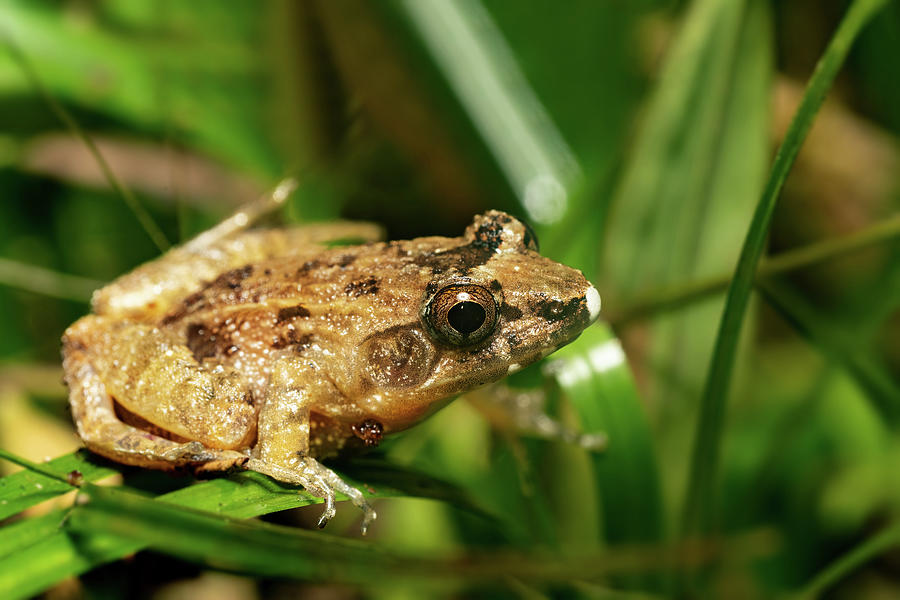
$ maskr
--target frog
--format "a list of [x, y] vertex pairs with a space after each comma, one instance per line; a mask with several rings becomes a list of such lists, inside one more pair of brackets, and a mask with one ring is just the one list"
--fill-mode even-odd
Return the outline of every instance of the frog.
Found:
[[[385, 242], [377, 225], [349, 222], [254, 229], [238, 227], [217, 237], [201, 234], [94, 292], [91, 312], [66, 329], [62, 342], [64, 375], [77, 434], [89, 450], [115, 462], [153, 469], [207, 471], [252, 470], [285, 484], [298, 485], [325, 503], [317, 526], [321, 528], [336, 514], [335, 499], [339, 492], [362, 510], [362, 533], [377, 515], [363, 493], [320, 461], [377, 446], [383, 437], [412, 427], [461, 394], [499, 380], [567, 345], [598, 318], [601, 296], [580, 271], [540, 255], [532, 228], [505, 212], [493, 210], [476, 216], [460, 237], [433, 236]], [[339, 239], [356, 241], [350, 245], [330, 244]]]

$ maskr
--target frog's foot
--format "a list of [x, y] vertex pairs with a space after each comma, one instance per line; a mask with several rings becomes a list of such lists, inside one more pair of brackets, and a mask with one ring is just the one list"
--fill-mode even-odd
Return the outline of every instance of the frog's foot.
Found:
[[237, 451], [212, 449], [196, 441], [181, 443], [174, 443], [164, 449], [160, 448], [160, 456], [164, 461], [180, 464], [199, 464], [205, 470], [225, 470], [231, 467], [243, 465], [249, 458], [245, 455]]
[[599, 452], [606, 449], [608, 442], [606, 434], [602, 432], [592, 433], [581, 433], [547, 414], [545, 394], [540, 390], [516, 390], [504, 385], [500, 384], [471, 393], [466, 396], [497, 428], [513, 431], [517, 433], [549, 440], [557, 440], [572, 444], [593, 452]]
[[116, 461], [136, 465], [167, 470], [193, 466], [205, 471], [221, 471], [246, 462], [249, 458], [240, 452], [208, 448], [199, 442], [194, 441], [181, 443], [172, 441], [119, 422], [109, 422], [81, 433], [88, 449], [96, 453]]
[[325, 508], [317, 524], [322, 529], [335, 514], [335, 492], [339, 492], [347, 496], [353, 504], [363, 511], [363, 519], [360, 531], [365, 534], [370, 524], [376, 517], [376, 513], [360, 491], [344, 482], [338, 475], [311, 457], [299, 456], [296, 464], [289, 468], [253, 458], [246, 462], [245, 468], [265, 474], [279, 481], [303, 486], [311, 494], [324, 500]]

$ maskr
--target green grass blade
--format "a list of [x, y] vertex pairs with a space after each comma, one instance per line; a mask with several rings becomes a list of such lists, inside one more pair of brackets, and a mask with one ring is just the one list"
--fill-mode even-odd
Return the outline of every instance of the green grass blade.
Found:
[[733, 280], [730, 286], [701, 403], [701, 413], [693, 450], [687, 495], [683, 508], [682, 535], [689, 536], [706, 530], [713, 520], [714, 492], [727, 400], [740, 331], [758, 263], [763, 252], [770, 222], [780, 190], [832, 82], [844, 60], [852, 43], [868, 20], [886, 4], [887, 0], [856, 0], [850, 7], [825, 51], [808, 85], [796, 114], [776, 155], [767, 185], [758, 204], [749, 228]]
[[[0, 597], [28, 597], [67, 577], [80, 574], [100, 565], [134, 553], [147, 546], [142, 541], [111, 534], [103, 525], [87, 532], [75, 539], [59, 527], [59, 519], [55, 519], [56, 527], [52, 530], [47, 527], [51, 517], [41, 517], [37, 519], [29, 519], [13, 525], [7, 539], [0, 535], [0, 543], [20, 546], [20, 551], [6, 553], [0, 561]], [[242, 473], [230, 479], [217, 479], [165, 494], [156, 500], [146, 499], [147, 506], [153, 506], [163, 501], [190, 508], [203, 508], [238, 518], [247, 518], [270, 512], [316, 503], [321, 501], [295, 489], [284, 487], [264, 476], [254, 473]], [[36, 533], [30, 544], [18, 533]], [[102, 522], [107, 516], [99, 516]]]
[[810, 600], [818, 597], [836, 583], [862, 565], [890, 549], [900, 547], [900, 524], [893, 524], [860, 544], [843, 555], [833, 562], [814, 578], [796, 594], [791, 596], [792, 600]]
[[[244, 569], [260, 574], [283, 575], [287, 570], [296, 577], [341, 578], [358, 581], [374, 569], [385, 568], [388, 555], [370, 544], [323, 533], [241, 520], [188, 510], [114, 489], [92, 487], [87, 490], [90, 500], [74, 510], [67, 524], [71, 531], [90, 535], [95, 531], [107, 532], [157, 547], [222, 567]], [[340, 576], [328, 572], [336, 568], [342, 571]], [[354, 568], [366, 570], [359, 574], [352, 572]]]
[[[598, 324], [588, 329], [576, 341], [560, 351], [548, 368], [577, 412], [582, 430], [587, 433], [605, 433], [609, 438], [608, 448], [590, 455], [600, 510], [602, 537], [611, 545], [633, 543], [659, 543], [664, 537], [664, 515], [659, 470], [651, 431], [633, 379], [620, 344], [608, 327]], [[652, 573], [621, 581], [646, 590], [659, 590], [661, 581]]]
[[153, 218], [124, 183], [115, 174], [97, 146], [66, 108], [56, 100], [43, 84], [34, 67], [8, 32], [0, 30], [0, 37], [5, 43], [10, 55], [26, 76], [33, 87], [55, 115], [70, 131], [78, 139], [84, 144], [100, 168], [109, 184], [119, 195], [138, 220], [142, 227], [160, 251], [164, 252], [170, 247], [170, 243]]
[[[760, 264], [755, 277], [757, 282], [765, 278], [788, 273], [834, 260], [873, 246], [893, 241], [900, 236], [900, 215], [896, 215], [844, 236], [829, 239], [787, 251], [764, 260]], [[680, 285], [667, 290], [660, 290], [642, 294], [620, 312], [607, 318], [616, 326], [622, 326], [633, 321], [651, 317], [685, 307], [727, 290], [731, 280], [731, 273]]]
[[499, 166], [510, 186], [532, 220], [538, 223], [554, 223], [565, 214], [569, 195], [581, 177], [581, 170], [573, 154], [528, 83], [505, 39], [480, 1], [437, 0], [427, 3], [410, 0], [398, 0], [397, 5], [412, 25], [456, 97]]
[[[0, 530], [0, 597], [29, 596], [66, 577], [83, 573], [101, 564], [124, 557], [147, 546], [146, 542], [111, 533], [103, 526], [96, 527], [95, 535], [84, 529], [79, 539], [74, 539], [59, 527], [62, 520], [58, 511], [48, 516], [26, 519]], [[154, 499], [141, 499], [141, 510], [150, 515], [157, 505], [175, 505], [160, 509], [175, 515], [184, 508], [208, 511], [240, 520], [282, 510], [323, 502], [293, 486], [284, 485], [256, 472], [241, 472], [226, 478], [217, 478], [171, 492]], [[366, 492], [370, 497], [417, 496], [447, 501], [487, 519], [492, 518], [463, 492], [453, 486], [419, 473], [372, 460], [356, 466], [362, 474], [358, 487], [366, 491], [373, 485], [375, 490]], [[70, 491], [70, 487], [55, 479], [26, 471], [0, 479], [9, 500], [6, 506], [15, 507], [7, 514], [13, 514], [34, 503]], [[117, 471], [92, 464], [76, 453], [62, 457], [42, 466], [63, 473], [77, 467], [87, 481], [94, 481]], [[84, 487], [93, 496], [107, 492], [89, 484]], [[110, 492], [133, 501], [136, 496], [122, 492]], [[93, 518], [105, 523], [110, 515], [94, 514]], [[47, 485], [38, 491], [30, 491], [36, 484]], [[310, 533], [322, 543], [322, 538]], [[378, 481], [389, 481], [385, 486]]]
[[[0, 479], [0, 520], [4, 519], [41, 502], [72, 491], [73, 487], [59, 479], [29, 470], [23, 470]], [[94, 482], [117, 473], [114, 469], [102, 465], [87, 452], [76, 452], [41, 464], [40, 468], [64, 478], [72, 471], [80, 472], [84, 481]]]
[[559, 352], [548, 368], [577, 410], [584, 432], [605, 432], [609, 439], [609, 447], [593, 457], [604, 520], [604, 531], [610, 543], [659, 541], [663, 534], [662, 506], [655, 453], [651, 432], [622, 348], [610, 330], [601, 324], [592, 326], [574, 342]]
[[496, 579], [509, 576], [532, 580], [598, 579], [611, 573], [641, 571], [662, 564], [702, 564], [725, 550], [743, 558], [771, 552], [771, 535], [753, 535], [719, 544], [664, 549], [643, 547], [569, 557], [532, 552], [525, 554], [471, 554], [463, 558], [444, 555], [415, 555], [399, 554], [370, 543], [266, 523], [239, 521], [205, 513], [185, 510], [109, 488], [91, 487], [89, 502], [74, 509], [66, 525], [75, 534], [91, 537], [101, 532], [111, 532], [146, 543], [157, 549], [214, 566], [261, 575], [332, 581], [369, 582], [373, 576], [382, 578], [394, 576], [463, 579]]
[[[740, 241], [764, 183], [768, 158], [767, 123], [772, 74], [772, 30], [769, 6], [759, 0], [730, 1], [696, 0], [690, 3], [666, 54], [657, 85], [648, 101], [647, 111], [617, 189], [604, 248], [604, 275], [599, 280], [605, 306], [614, 311], [648, 289], [669, 286], [731, 270], [740, 250]], [[643, 341], [633, 357], [637, 367], [656, 375], [648, 382], [649, 404], [658, 410], [658, 419], [676, 424], [659, 437], [662, 483], [669, 490], [680, 486], [673, 475], [682, 469], [686, 433], [685, 408], [694, 406], [705, 379], [723, 299], [718, 298], [653, 322], [648, 330], [637, 334]]]
[[[201, 26], [186, 30], [146, 23], [134, 29], [103, 26], [103, 19], [74, 22], [63, 12], [50, 5], [18, 0], [3, 2], [1, 19], [4, 29], [33, 64], [51, 97], [70, 107], [83, 106], [128, 123], [132, 132], [172, 134], [174, 142], [196, 148], [269, 179], [283, 173], [269, 140], [265, 139], [266, 124], [257, 117], [270, 100], [267, 88], [259, 85], [260, 66], [258, 48], [251, 42], [249, 32], [255, 30], [264, 12], [254, 7], [186, 6], [183, 15], [189, 22], [222, 24], [227, 21], [236, 28]], [[35, 86], [4, 55], [0, 57], [0, 93], [9, 96], [37, 96]], [[85, 77], [85, 73], [101, 73], [103, 80]]]
[[9, 556], [15, 555], [35, 544], [58, 533], [65, 515], [64, 511], [56, 510], [43, 515], [15, 522], [0, 528], [0, 563], [7, 560]]
[[93, 291], [102, 286], [104, 282], [58, 272], [35, 265], [31, 265], [0, 257], [0, 284], [55, 298], [80, 302], [89, 302]]
[[697, 276], [713, 267], [713, 273], [724, 268], [738, 252], [729, 230], [740, 213], [750, 214], [765, 172], [766, 138], [761, 132], [768, 117], [765, 107], [769, 80], [770, 35], [767, 16], [758, 2], [721, 2], [717, 0], [698, 0], [692, 3], [669, 49], [632, 150], [616, 191], [604, 261], [608, 285], [625, 300], [645, 288]]
[[868, 398], [887, 423], [896, 424], [900, 418], [900, 390], [884, 367], [876, 362], [869, 352], [853, 341], [858, 332], [851, 335], [840, 329], [829, 320], [821, 317], [809, 302], [786, 286], [769, 280], [758, 287], [762, 295], [790, 324], [816, 348], [846, 370], [857, 382]]

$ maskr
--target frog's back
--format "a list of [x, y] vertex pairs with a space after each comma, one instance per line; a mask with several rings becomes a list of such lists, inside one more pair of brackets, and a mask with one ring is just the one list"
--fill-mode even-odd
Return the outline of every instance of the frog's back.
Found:
[[250, 364], [264, 365], [287, 355], [315, 354], [320, 361], [323, 356], [339, 357], [348, 353], [370, 333], [416, 322], [423, 291], [432, 277], [432, 268], [422, 259], [448, 244], [448, 238], [424, 238], [406, 242], [376, 243], [323, 250], [301, 257], [281, 257], [228, 270], [186, 297], [159, 320], [158, 324], [186, 343], [200, 362], [209, 361], [246, 368]]
[[290, 256], [295, 260], [302, 261], [321, 252], [324, 244], [337, 239], [356, 239], [362, 241], [376, 241], [382, 239], [383, 230], [376, 225], [368, 223], [337, 222], [282, 229], [268, 229], [243, 232], [210, 242], [207, 232], [181, 246], [172, 249], [158, 259], [145, 263], [95, 292], [92, 299], [93, 314], [152, 323], [171, 313], [190, 294], [197, 292], [223, 273], [244, 265], [258, 263], [280, 256]]

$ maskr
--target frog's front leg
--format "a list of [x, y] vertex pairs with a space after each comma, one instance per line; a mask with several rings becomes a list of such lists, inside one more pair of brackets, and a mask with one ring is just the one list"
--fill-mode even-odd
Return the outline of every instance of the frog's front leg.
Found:
[[376, 514], [361, 492], [345, 482], [335, 473], [309, 455], [310, 441], [310, 409], [320, 401], [324, 401], [338, 393], [327, 383], [309, 383], [321, 381], [321, 377], [308, 362], [297, 359], [284, 359], [275, 364], [258, 421], [258, 439], [251, 458], [244, 467], [268, 475], [279, 481], [301, 485], [310, 493], [325, 500], [325, 508], [317, 526], [322, 527], [335, 515], [335, 492], [343, 493], [364, 512], [361, 529], [364, 534], [370, 522], [376, 518]]

